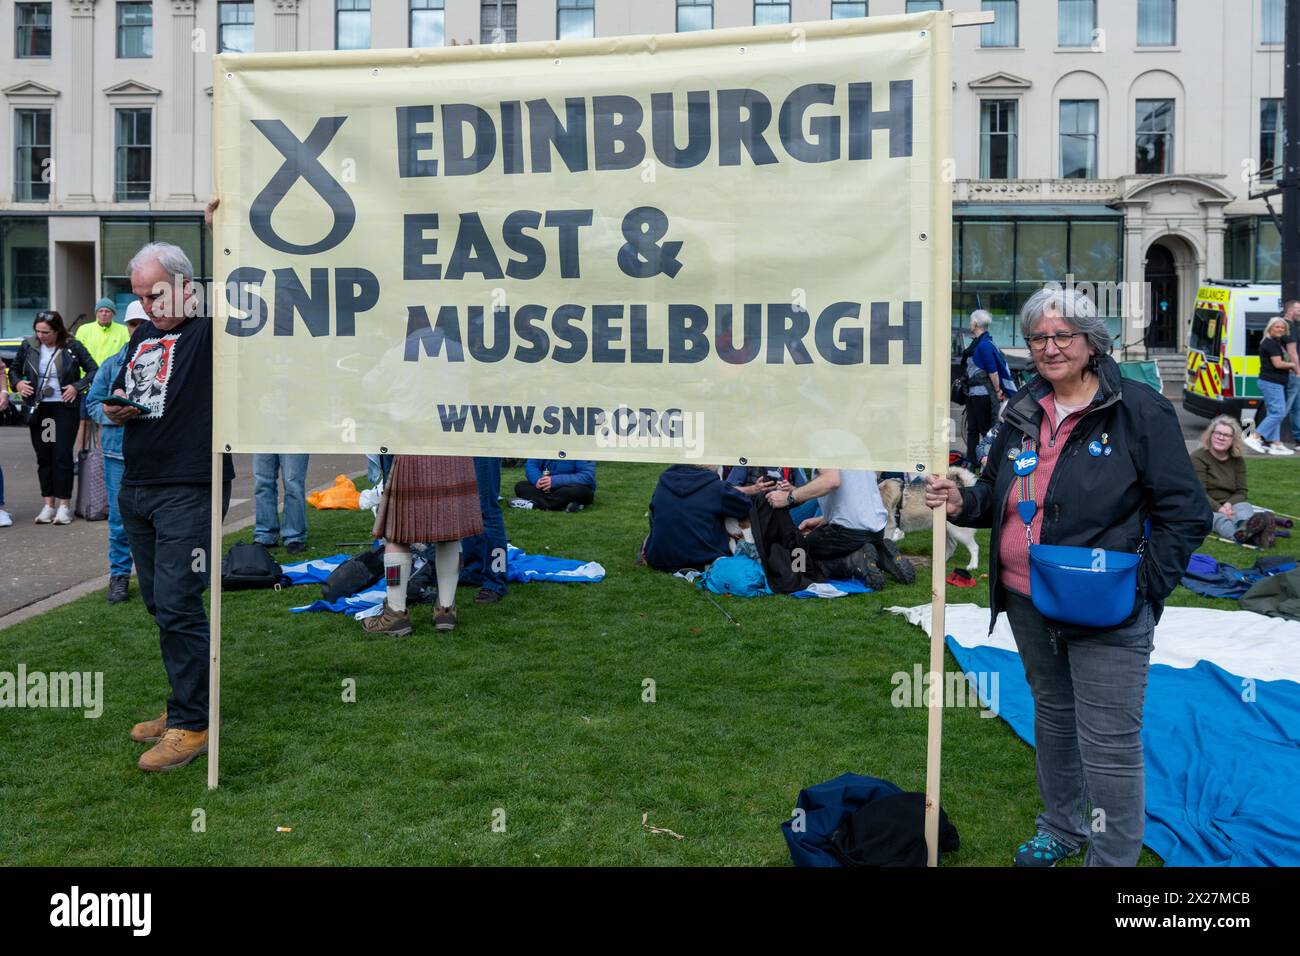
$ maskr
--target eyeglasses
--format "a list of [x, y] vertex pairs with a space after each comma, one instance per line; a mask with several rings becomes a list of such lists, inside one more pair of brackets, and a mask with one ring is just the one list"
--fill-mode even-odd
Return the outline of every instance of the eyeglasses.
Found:
[[1043, 333], [1033, 334], [1026, 337], [1026, 341], [1030, 348], [1037, 351], [1045, 350], [1047, 341], [1051, 339], [1059, 350], [1064, 350], [1068, 349], [1076, 337], [1084, 334], [1080, 332], [1058, 332], [1050, 336]]
[[1227, 439], [1231, 440], [1235, 437], [1235, 433], [1228, 433], [1217, 431], [1212, 433], [1212, 437], [1217, 438]]

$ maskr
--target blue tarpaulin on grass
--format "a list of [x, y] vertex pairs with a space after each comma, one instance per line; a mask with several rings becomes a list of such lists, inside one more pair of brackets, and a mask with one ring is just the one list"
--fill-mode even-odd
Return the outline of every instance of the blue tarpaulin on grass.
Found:
[[[583, 583], [596, 583], [603, 580], [605, 572], [601, 564], [551, 556], [530, 554], [508, 545], [507, 562], [507, 580], [511, 583], [548, 582]], [[385, 596], [385, 588], [381, 585], [362, 592], [333, 601], [318, 600], [308, 605], [290, 609], [296, 613], [327, 611], [338, 613], [356, 613], [381, 605]], [[283, 566], [282, 571], [289, 579], [289, 585], [323, 583], [332, 571], [350, 558], [346, 553]]]
[[[1300, 866], [1300, 833], [1295, 814], [1300, 785], [1300, 624], [1241, 611], [1167, 607], [1157, 628], [1144, 710], [1143, 737], [1146, 772], [1146, 829], [1144, 842], [1170, 866]], [[957, 604], [947, 609], [947, 645], [965, 673], [998, 675], [993, 709], [1032, 747], [1035, 708], [1004, 614], [989, 636], [987, 609]], [[928, 627], [928, 608], [897, 609], [915, 623]]]

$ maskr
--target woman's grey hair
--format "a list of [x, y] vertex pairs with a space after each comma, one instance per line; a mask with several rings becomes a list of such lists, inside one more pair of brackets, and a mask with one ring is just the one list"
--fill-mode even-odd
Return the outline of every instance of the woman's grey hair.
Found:
[[1200, 439], [1200, 446], [1208, 450], [1212, 449], [1212, 438], [1215, 431], [1221, 427], [1229, 428], [1233, 434], [1232, 444], [1229, 453], [1229, 458], [1241, 458], [1244, 454], [1244, 448], [1243, 433], [1241, 427], [1235, 419], [1226, 415], [1219, 415], [1213, 419], [1203, 432]]
[[1271, 335], [1272, 328], [1278, 325], [1282, 325], [1285, 331], [1289, 326], [1287, 320], [1280, 316], [1276, 316], [1269, 320], [1265, 329], [1265, 335]]
[[1047, 312], [1056, 312], [1076, 331], [1082, 333], [1091, 351], [1098, 355], [1106, 355], [1112, 351], [1113, 343], [1104, 320], [1097, 315], [1095, 303], [1077, 289], [1049, 285], [1035, 292], [1026, 302], [1022, 310], [1020, 323], [1022, 337], [1027, 340]]
[[180, 247], [166, 242], [150, 242], [142, 247], [128, 263], [128, 273], [132, 273], [151, 261], [157, 261], [169, 276], [179, 275], [186, 279], [192, 280], [194, 276], [193, 267], [188, 257]]
[[987, 329], [991, 324], [993, 317], [987, 310], [979, 309], [971, 313], [971, 321], [974, 326], [983, 329]]

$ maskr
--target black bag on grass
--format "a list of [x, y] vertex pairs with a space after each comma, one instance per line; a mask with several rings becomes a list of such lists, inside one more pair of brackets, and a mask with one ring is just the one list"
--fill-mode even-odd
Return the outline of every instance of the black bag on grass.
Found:
[[266, 547], [258, 543], [235, 543], [222, 562], [222, 589], [228, 591], [248, 589], [276, 588], [287, 580], [279, 564], [274, 561]]
[[324, 600], [332, 602], [356, 594], [373, 586], [383, 577], [383, 553], [377, 550], [370, 550], [351, 558], [333, 571], [321, 586]]
[[[928, 854], [924, 836], [925, 794], [904, 792], [880, 798], [864, 804], [843, 819], [830, 838], [829, 851], [846, 866], [883, 867], [901, 866], [922, 867], [927, 864]], [[941, 807], [939, 813], [939, 853], [956, 852], [960, 847], [959, 834]]]

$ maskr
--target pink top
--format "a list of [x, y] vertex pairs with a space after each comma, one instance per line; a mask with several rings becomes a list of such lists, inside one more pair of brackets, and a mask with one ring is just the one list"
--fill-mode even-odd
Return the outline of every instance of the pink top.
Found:
[[[1041, 543], [1041, 531], [1044, 511], [1043, 502], [1055, 467], [1073, 429], [1092, 403], [1067, 416], [1053, 436], [1057, 412], [1053, 393], [1049, 393], [1038, 401], [1044, 412], [1041, 423], [1037, 452], [1038, 464], [1032, 475], [1032, 496], [1039, 505], [1031, 525], [1031, 533], [1034, 543]], [[1021, 480], [1017, 477], [1012, 484], [1006, 506], [999, 545], [999, 575], [1002, 583], [1009, 589], [1026, 595], [1030, 594], [1029, 557], [1024, 525], [1017, 507], [1020, 497]]]

